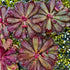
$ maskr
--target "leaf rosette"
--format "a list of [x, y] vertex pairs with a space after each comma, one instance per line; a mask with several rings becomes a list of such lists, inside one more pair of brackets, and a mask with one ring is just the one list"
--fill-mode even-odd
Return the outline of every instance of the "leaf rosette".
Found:
[[1, 41], [0, 39], [0, 70], [8, 70], [7, 67], [12, 65], [16, 63], [17, 59], [17, 55], [16, 51], [17, 49], [15, 45], [12, 45], [12, 42], [14, 42], [10, 39], [4, 40], [6, 39], [2, 39]]
[[8, 30], [11, 32], [13, 32], [15, 37], [18, 39], [18, 38], [22, 38], [22, 39], [26, 38], [26, 37], [28, 33], [30, 37], [33, 37], [35, 35], [35, 31], [36, 33], [40, 33], [42, 30], [40, 26], [36, 24], [32, 24], [31, 20], [32, 16], [36, 14], [38, 12], [39, 8], [39, 4], [37, 3], [35, 3], [31, 1], [30, 2], [26, 3], [28, 2], [23, 2], [25, 3], [21, 2], [16, 3], [15, 8], [16, 9], [9, 9], [8, 12], [9, 16], [10, 15], [7, 19], [7, 21], [9, 24]]
[[22, 47], [20, 48], [19, 49], [19, 55], [18, 56], [19, 62], [22, 66], [27, 68], [29, 70], [52, 70], [53, 66], [54, 66], [57, 59], [58, 51], [57, 52], [58, 48], [58, 45], [54, 45], [54, 43], [52, 39], [48, 39], [48, 40], [44, 42], [40, 37], [35, 36], [33, 37], [31, 42], [24, 41], [21, 43]]
[[67, 7], [64, 7], [64, 6], [61, 1], [62, 0], [57, 1], [53, 0], [50, 0], [48, 4], [43, 1], [40, 2], [40, 6], [39, 13], [34, 16], [33, 15], [32, 21], [35, 25], [35, 23], [39, 23], [45, 21], [47, 21], [43, 24], [47, 24], [45, 26], [46, 33], [47, 31], [50, 32], [56, 31], [57, 33], [62, 31], [63, 29], [66, 25], [66, 22], [67, 24], [69, 20], [70, 22], [70, 17], [67, 15], [68, 13], [69, 12]]

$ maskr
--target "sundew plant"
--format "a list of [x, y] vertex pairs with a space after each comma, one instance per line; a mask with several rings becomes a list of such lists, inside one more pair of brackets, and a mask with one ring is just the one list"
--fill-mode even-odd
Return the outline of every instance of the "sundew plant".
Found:
[[0, 70], [69, 70], [70, 66], [70, 60], [69, 56], [70, 52], [70, 0], [0, 0]]

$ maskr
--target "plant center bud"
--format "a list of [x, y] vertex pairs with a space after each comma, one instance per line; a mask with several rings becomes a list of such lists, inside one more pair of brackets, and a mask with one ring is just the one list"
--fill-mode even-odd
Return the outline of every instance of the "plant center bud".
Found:
[[27, 21], [27, 18], [23, 16], [22, 19], [23, 21]]
[[53, 19], [53, 16], [51, 14], [47, 14], [47, 17]]
[[38, 58], [39, 54], [37, 53], [35, 53], [35, 58]]
[[2, 18], [0, 18], [0, 22], [2, 22]]
[[27, 25], [22, 25], [23, 28], [27, 28]]
[[48, 52], [50, 51], [46, 51], [46, 54], [50, 53]]

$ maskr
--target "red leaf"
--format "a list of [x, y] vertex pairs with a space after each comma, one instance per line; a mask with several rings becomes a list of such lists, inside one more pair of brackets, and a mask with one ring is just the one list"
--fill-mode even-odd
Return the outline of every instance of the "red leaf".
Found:
[[51, 69], [51, 65], [45, 60], [40, 56], [39, 55], [39, 60], [42, 66], [47, 69]]
[[5, 51], [4, 47], [0, 46], [0, 59], [1, 59]]
[[10, 61], [6, 58], [4, 56], [3, 60], [5, 64], [6, 62], [7, 65], [11, 65], [12, 64], [11, 61]]
[[21, 19], [9, 17], [7, 18], [7, 22], [12, 24], [16, 23], [21, 22]]
[[21, 23], [17, 23], [13, 25], [10, 25], [8, 28], [8, 29], [11, 33], [12, 32], [16, 29], [18, 28]]
[[11, 39], [7, 39], [7, 40], [4, 45], [5, 50], [6, 50], [11, 46], [13, 41]]
[[48, 14], [49, 12], [46, 5], [44, 1], [42, 1], [41, 3], [40, 1], [40, 6], [42, 10]]
[[42, 22], [43, 21], [47, 19], [47, 16], [39, 14], [38, 14], [34, 16], [33, 17], [31, 21], [33, 21], [31, 22], [35, 24], [36, 23]]
[[55, 6], [55, 0], [51, 0], [50, 3], [50, 12], [52, 12]]
[[11, 9], [9, 9], [8, 12], [9, 15], [12, 16], [16, 17], [17, 18], [21, 18], [21, 17], [15, 10]]
[[17, 55], [16, 54], [12, 54], [12, 55], [5, 56], [5, 58], [12, 62], [16, 62], [17, 60]]
[[27, 60], [23, 60], [22, 62], [19, 63], [24, 67], [26, 67], [31, 63], [34, 58], [33, 57]]
[[22, 27], [21, 26], [16, 30], [15, 35], [16, 38], [20, 38], [22, 34]]
[[62, 27], [56, 23], [57, 24], [53, 24], [57, 32], [61, 32], [62, 31]]
[[34, 54], [28, 51], [25, 52], [24, 50], [24, 54], [20, 54], [18, 57], [18, 59], [22, 60], [26, 60], [29, 59], [34, 56]]
[[29, 70], [36, 70], [36, 65], [37, 61], [35, 59], [31, 64], [29, 68]]
[[28, 17], [33, 10], [35, 5], [33, 4], [35, 3], [29, 2], [28, 5], [28, 7], [26, 11], [26, 17]]
[[28, 50], [32, 51], [33, 53], [34, 51], [31, 46], [30, 46], [28, 42], [24, 41], [21, 43], [22, 46]]
[[[5, 54], [7, 56], [13, 54], [17, 53], [16, 52], [16, 49], [12, 48], [8, 50]], [[13, 47], [13, 46], [12, 45], [12, 47]]]
[[0, 34], [2, 31], [2, 23], [0, 23]]
[[27, 35], [25, 27], [22, 32], [22, 39], [25, 39]]
[[46, 30], [50, 31], [52, 28], [52, 26], [51, 19], [48, 19], [46, 26]]
[[36, 6], [32, 12], [32, 13], [29, 14], [28, 18], [29, 18], [37, 13], [39, 9], [39, 3], [36, 3]]
[[15, 7], [16, 13], [17, 11], [20, 16], [24, 16], [25, 14], [25, 10], [24, 3], [22, 2], [18, 2], [20, 3], [16, 3]]
[[35, 37], [35, 32], [28, 26], [27, 30], [28, 30], [29, 37], [32, 38], [33, 38], [34, 35]]
[[46, 41], [40, 51], [41, 52], [45, 51], [50, 47], [53, 45], [53, 41], [54, 40], [50, 39]]
[[9, 35], [8, 27], [4, 25], [3, 24], [3, 28], [4, 36], [6, 37], [10, 36]]
[[5, 17], [7, 12], [7, 10], [5, 6], [2, 6], [1, 9], [2, 18], [2, 22], [4, 22], [5, 21]]

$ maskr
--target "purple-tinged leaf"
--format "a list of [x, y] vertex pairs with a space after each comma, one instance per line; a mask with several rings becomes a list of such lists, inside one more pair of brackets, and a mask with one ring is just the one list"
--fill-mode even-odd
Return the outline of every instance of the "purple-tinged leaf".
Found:
[[40, 26], [36, 24], [31, 24], [33, 23], [29, 22], [28, 23], [33, 30], [38, 33], [40, 33], [42, 30]]
[[32, 12], [32, 13], [29, 14], [28, 18], [29, 18], [37, 13], [39, 9], [39, 3], [36, 3], [36, 7], [35, 8]]
[[55, 0], [51, 0], [50, 3], [50, 12], [52, 12], [55, 6]]
[[29, 68], [29, 70], [36, 70], [37, 64], [36, 66], [37, 62], [35, 59], [31, 64]]
[[56, 23], [57, 24], [53, 24], [57, 32], [61, 32], [62, 31], [62, 27]]
[[9, 35], [8, 27], [4, 25], [3, 24], [3, 28], [4, 36], [6, 37], [10, 36]]
[[16, 29], [18, 28], [21, 23], [16, 23], [16, 24], [9, 26], [8, 29], [11, 33], [12, 32]]
[[67, 15], [63, 16], [55, 16], [52, 18], [62, 21], [69, 21], [70, 19]]
[[2, 22], [6, 21], [5, 20], [6, 12], [7, 11], [6, 7], [2, 6], [4, 7], [1, 7], [1, 11], [2, 17]]
[[46, 50], [53, 45], [53, 41], [54, 40], [50, 39], [46, 41], [40, 51], [40, 53]]
[[5, 58], [12, 62], [16, 62], [17, 58], [17, 55], [13, 54], [11, 55], [5, 56]]
[[22, 31], [22, 39], [25, 39], [27, 35], [25, 27]]
[[51, 19], [48, 19], [47, 22], [46, 26], [46, 30], [50, 31], [52, 28]]
[[62, 10], [60, 11], [56, 14], [57, 16], [67, 14], [67, 11], [66, 10]]
[[39, 60], [42, 66], [47, 69], [51, 69], [51, 65], [45, 60], [40, 56], [39, 55]]
[[[5, 54], [7, 56], [13, 54], [17, 53], [16, 52], [16, 49], [12, 48], [8, 50]], [[13, 47], [13, 46], [12, 45], [12, 47]]]
[[5, 50], [6, 50], [11, 46], [13, 41], [11, 39], [7, 39], [7, 40], [3, 46], [4, 46]]
[[23, 2], [20, 2], [15, 5], [15, 9], [19, 14], [20, 16], [24, 16], [25, 15], [24, 11], [25, 13], [24, 4]]
[[33, 38], [34, 35], [35, 37], [35, 32], [28, 26], [27, 30], [28, 30], [29, 37], [32, 38]]
[[26, 48], [26, 49], [31, 51], [34, 52], [34, 51], [31, 46], [30, 46], [28, 42], [24, 41], [20, 44], [24, 47], [22, 48]]
[[23, 60], [22, 62], [19, 63], [24, 67], [27, 67], [34, 58], [33, 57], [27, 60]]
[[31, 13], [34, 8], [35, 4], [34, 6], [34, 3], [30, 2], [29, 1], [28, 6], [26, 13], [26, 17], [28, 17], [30, 13]]
[[21, 18], [21, 17], [15, 10], [11, 9], [9, 9], [8, 12], [9, 15], [12, 16], [16, 17], [17, 18]]
[[16, 30], [15, 35], [16, 38], [20, 38], [20, 37], [22, 33], [22, 27], [21, 26]]
[[5, 51], [4, 47], [0, 46], [0, 60]]
[[56, 24], [58, 24], [63, 27], [65, 27], [65, 23], [56, 19], [55, 18]]
[[34, 16], [33, 17], [31, 21], [33, 21], [31, 22], [35, 24], [36, 23], [42, 22], [43, 21], [47, 19], [47, 16], [39, 14], [38, 14]]
[[21, 22], [21, 19], [15, 18], [8, 17], [7, 20], [7, 22], [12, 24], [16, 23]]
[[0, 34], [2, 31], [2, 23], [0, 23]]
[[48, 14], [49, 12], [45, 3], [45, 2], [42, 1], [40, 4], [41, 9]]
[[34, 54], [28, 51], [25, 51], [28, 53], [20, 54], [18, 57], [18, 59], [22, 60], [26, 60], [29, 59], [34, 56]]

